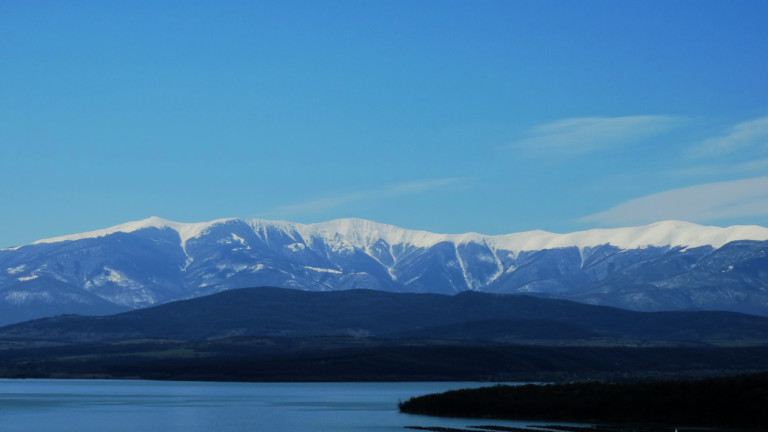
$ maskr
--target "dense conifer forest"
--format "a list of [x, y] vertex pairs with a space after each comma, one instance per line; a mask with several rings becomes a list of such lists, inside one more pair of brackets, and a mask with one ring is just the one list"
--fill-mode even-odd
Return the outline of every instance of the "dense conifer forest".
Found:
[[761, 430], [768, 428], [768, 373], [721, 378], [673, 381], [612, 383], [588, 382], [550, 385], [496, 386], [477, 389], [466, 389], [412, 398], [400, 404], [401, 412], [445, 416], [612, 423], [664, 424], [674, 426], [694, 426], [755, 428]]

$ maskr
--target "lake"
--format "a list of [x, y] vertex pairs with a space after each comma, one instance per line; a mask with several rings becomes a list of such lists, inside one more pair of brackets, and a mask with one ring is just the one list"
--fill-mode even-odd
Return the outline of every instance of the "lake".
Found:
[[[71, 432], [199, 432], [269, 431], [274, 432], [322, 431], [358, 431], [403, 432], [406, 425], [419, 426], [463, 427], [479, 424], [489, 424], [488, 420], [436, 418], [398, 413], [397, 402], [413, 396], [455, 389], [492, 385], [488, 383], [447, 382], [351, 383], [224, 383], [91, 380], [0, 380], [0, 428], [4, 432], [35, 432], [40, 431]], [[497, 425], [523, 427], [537, 422], [492, 421]]]

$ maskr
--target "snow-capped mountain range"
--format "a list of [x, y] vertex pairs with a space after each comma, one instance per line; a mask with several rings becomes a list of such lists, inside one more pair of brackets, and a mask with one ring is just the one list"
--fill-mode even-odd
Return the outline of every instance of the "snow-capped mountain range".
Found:
[[65, 313], [101, 314], [144, 307], [240, 287], [271, 286], [315, 290], [333, 290], [361, 288], [401, 292], [427, 292], [451, 294], [469, 290], [497, 293], [526, 294], [641, 310], [729, 310], [768, 315], [768, 228], [756, 226], [711, 227], [676, 221], [666, 221], [640, 227], [592, 230], [563, 234], [535, 231], [493, 236], [477, 234], [440, 234], [410, 230], [360, 219], [342, 219], [313, 225], [254, 219], [224, 219], [202, 223], [179, 223], [154, 217], [101, 230], [41, 240], [25, 246], [0, 250], [0, 324]]

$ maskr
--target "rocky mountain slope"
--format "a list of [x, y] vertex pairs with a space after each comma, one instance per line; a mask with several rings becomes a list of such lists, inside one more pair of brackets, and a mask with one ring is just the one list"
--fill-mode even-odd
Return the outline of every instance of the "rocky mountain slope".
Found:
[[768, 229], [756, 226], [712, 227], [670, 220], [642, 227], [596, 230], [562, 234], [535, 231], [495, 236], [472, 233], [451, 235], [409, 230], [359, 219], [345, 219], [310, 225], [278, 221], [226, 219], [203, 223], [178, 223], [154, 217], [102, 230], [38, 241], [29, 245], [0, 250], [0, 324], [65, 313], [105, 314], [191, 298], [240, 287], [273, 286], [319, 291], [361, 288], [397, 292], [454, 294], [470, 290], [494, 293], [520, 293], [646, 311], [671, 310], [726, 310], [768, 315]]

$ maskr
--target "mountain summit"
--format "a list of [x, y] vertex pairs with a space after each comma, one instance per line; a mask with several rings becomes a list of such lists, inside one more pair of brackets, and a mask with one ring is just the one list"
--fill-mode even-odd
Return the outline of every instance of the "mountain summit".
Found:
[[100, 314], [145, 307], [241, 287], [272, 286], [318, 291], [364, 288], [396, 292], [427, 292], [451, 294], [470, 290], [512, 294], [519, 293], [648, 311], [693, 309], [726, 310], [768, 315], [768, 228], [756, 226], [711, 227], [676, 221], [666, 221], [640, 227], [592, 230], [563, 234], [535, 231], [492, 236], [479, 234], [441, 234], [410, 230], [360, 219], [341, 219], [312, 225], [255, 219], [223, 219], [201, 223], [180, 223], [154, 217], [101, 230], [41, 240], [25, 246], [0, 250], [0, 324], [65, 313]]

